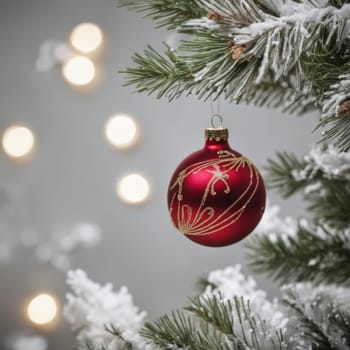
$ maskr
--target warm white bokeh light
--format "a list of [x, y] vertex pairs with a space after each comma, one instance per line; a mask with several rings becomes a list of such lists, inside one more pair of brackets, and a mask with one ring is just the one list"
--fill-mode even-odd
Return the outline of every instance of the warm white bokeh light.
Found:
[[73, 47], [78, 50], [84, 53], [88, 53], [93, 51], [97, 49], [102, 43], [103, 39], [103, 34], [99, 26], [93, 23], [82, 23], [74, 28], [70, 36], [70, 41]]
[[150, 186], [147, 180], [142, 176], [138, 174], [131, 174], [124, 177], [118, 181], [116, 189], [118, 195], [121, 200], [128, 203], [135, 204], [143, 202], [149, 197], [150, 191]]
[[18, 158], [23, 157], [29, 155], [32, 150], [34, 146], [34, 136], [31, 130], [25, 127], [21, 126], [12, 126], [4, 131], [2, 138], [2, 146], [6, 154], [11, 157]]
[[47, 294], [39, 294], [30, 301], [27, 308], [27, 313], [30, 320], [32, 322], [39, 325], [43, 325], [49, 323], [54, 320], [57, 312], [57, 304], [55, 300], [51, 295]]
[[65, 62], [63, 66], [62, 71], [64, 78], [70, 83], [77, 86], [82, 86], [91, 83], [95, 76], [96, 71], [94, 63], [88, 58], [84, 56], [74, 56]]
[[137, 139], [137, 126], [134, 120], [130, 116], [119, 114], [121, 115], [116, 115], [111, 117], [107, 122], [105, 126], [105, 136], [108, 142], [112, 145], [119, 148], [123, 148], [131, 146], [136, 143]]

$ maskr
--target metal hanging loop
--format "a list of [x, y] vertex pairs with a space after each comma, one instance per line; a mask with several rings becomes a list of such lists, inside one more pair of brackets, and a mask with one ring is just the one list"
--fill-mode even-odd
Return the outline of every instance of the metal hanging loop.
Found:
[[[211, 118], [211, 122], [212, 128], [216, 129], [220, 129], [222, 128], [222, 124], [223, 120], [220, 114], [216, 113], [217, 114], [213, 114]], [[218, 119], [218, 123], [216, 123], [216, 119]]]

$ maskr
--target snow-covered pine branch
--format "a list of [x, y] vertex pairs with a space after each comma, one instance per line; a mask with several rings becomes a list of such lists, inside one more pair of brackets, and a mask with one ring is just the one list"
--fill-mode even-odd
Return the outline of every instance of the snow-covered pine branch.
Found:
[[137, 306], [134, 305], [132, 298], [126, 287], [122, 287], [118, 292], [113, 291], [113, 286], [109, 283], [103, 286], [89, 279], [86, 273], [81, 270], [69, 271], [67, 275], [67, 283], [73, 292], [67, 294], [66, 298], [67, 300], [64, 310], [64, 314], [66, 319], [71, 326], [73, 330], [77, 331], [77, 340], [79, 345], [83, 346], [88, 342], [90, 342], [99, 348], [103, 346], [109, 350], [114, 350], [115, 343], [121, 339], [114, 339], [113, 334], [105, 330], [111, 325], [116, 326], [122, 337], [135, 344], [135, 350], [140, 346], [140, 349], [148, 349], [137, 333], [144, 322], [146, 315], [145, 311], [140, 312]]
[[[140, 329], [140, 323], [144, 315], [140, 314], [132, 303], [130, 294], [125, 297], [125, 292], [114, 293], [110, 284], [102, 287], [89, 279], [83, 271], [69, 272], [67, 281], [72, 291], [66, 306], [66, 316], [75, 328], [79, 328], [78, 337], [79, 342], [86, 341], [87, 346], [80, 349], [103, 350], [199, 350], [239, 350], [243, 349], [268, 350], [298, 349], [303, 350], [317, 348], [317, 344], [322, 345], [321, 349], [350, 350], [350, 289], [337, 287], [333, 285], [324, 285], [314, 286], [310, 282], [282, 287], [282, 302], [276, 299], [271, 302], [266, 298], [266, 293], [258, 288], [254, 279], [245, 276], [238, 265], [214, 271], [208, 275], [206, 291], [192, 298], [188, 307], [164, 316]], [[109, 331], [103, 330], [101, 320], [116, 324], [109, 327]], [[133, 337], [132, 341], [124, 340]]]
[[304, 166], [300, 169], [295, 169], [292, 174], [296, 181], [312, 180], [320, 177], [333, 180], [344, 181], [350, 181], [350, 152], [341, 152], [331, 144], [326, 147], [319, 145], [314, 145], [310, 150], [308, 154], [304, 156]]
[[306, 219], [295, 220], [289, 217], [281, 218], [278, 206], [268, 206], [261, 222], [257, 227], [254, 234], [246, 241], [247, 254], [251, 267], [257, 272], [266, 273], [283, 283], [299, 281], [313, 281], [319, 283], [348, 283], [350, 279], [350, 257], [350, 226], [340, 229], [331, 226], [323, 220], [318, 220], [323, 224], [318, 224]]
[[332, 142], [343, 150], [348, 150], [350, 147], [350, 124], [347, 122], [350, 117], [350, 63], [349, 61], [342, 67], [343, 73], [339, 75], [337, 82], [331, 85], [324, 95], [324, 99], [322, 102], [322, 119], [320, 125], [324, 126], [330, 124], [333, 126], [325, 132], [325, 139], [331, 140]]
[[[334, 139], [335, 143], [344, 150], [350, 149], [350, 124], [347, 118], [337, 118], [344, 113], [344, 106], [339, 106], [350, 94], [348, 83], [348, 63], [350, 59], [350, 5], [347, 1], [333, 0], [305, 0], [301, 1], [285, 0], [193, 0], [189, 2], [182, 0], [167, 0], [163, 7], [160, 0], [120, 0], [121, 5], [144, 13], [155, 21], [157, 25], [188, 34], [178, 47], [166, 47], [163, 56], [150, 47], [140, 54], [134, 54], [133, 59], [137, 67], [127, 68], [124, 72], [128, 78], [126, 85], [135, 85], [137, 92], [157, 93], [157, 98], [165, 97], [171, 100], [186, 94], [194, 94], [201, 98], [224, 96], [231, 101], [253, 103], [260, 106], [268, 106], [299, 114], [315, 109], [323, 110], [323, 118], [321, 126], [332, 124], [331, 128], [325, 132], [325, 139]], [[348, 102], [346, 115], [350, 114], [350, 102]]]
[[314, 349], [326, 349], [346, 350], [350, 349], [350, 288], [341, 288], [335, 285], [320, 285], [316, 286], [309, 283], [300, 283], [295, 285], [289, 285], [282, 287], [282, 297], [284, 304], [290, 309], [290, 321], [289, 326], [290, 337], [291, 349], [305, 350]]
[[284, 197], [289, 197], [298, 191], [302, 193], [310, 213], [308, 216], [312, 218], [317, 224], [324, 225], [339, 229], [347, 229], [350, 225], [350, 217], [349, 213], [350, 203], [350, 152], [340, 152], [338, 148], [330, 144], [331, 145], [319, 145], [313, 146], [307, 155], [300, 159], [292, 154], [285, 152], [278, 153], [276, 159], [270, 159], [266, 168], [268, 180], [270, 187], [279, 190]]
[[[259, 60], [252, 69], [258, 69], [254, 82], [258, 84], [264, 81], [269, 73], [273, 71], [273, 81], [277, 81], [289, 75], [294, 75], [297, 90], [301, 88], [306, 95], [311, 88], [310, 83], [307, 79], [302, 64], [302, 56], [314, 49], [315, 45], [321, 38], [324, 45], [331, 48], [339, 49], [349, 36], [350, 30], [350, 4], [344, 4], [341, 9], [331, 6], [327, 6], [328, 1], [320, 0], [298, 2], [290, 0], [266, 0], [262, 1], [244, 0], [234, 0], [230, 1], [224, 0], [213, 1], [207, 0], [198, 0], [202, 6], [217, 15], [214, 20], [207, 17], [189, 20], [183, 26], [196, 30], [203, 28], [226, 38], [230, 38], [235, 46], [244, 48], [241, 57], [249, 61]], [[195, 73], [195, 79], [200, 80], [206, 78], [207, 67]]]

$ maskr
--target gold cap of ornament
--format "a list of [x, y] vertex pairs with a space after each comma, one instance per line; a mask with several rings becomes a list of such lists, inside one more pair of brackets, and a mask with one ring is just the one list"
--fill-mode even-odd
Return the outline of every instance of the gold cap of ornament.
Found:
[[[206, 128], [205, 131], [205, 141], [211, 140], [220, 141], [226, 141], [228, 138], [228, 129], [222, 127], [222, 119], [221, 115], [217, 114], [213, 114], [211, 118], [211, 122], [212, 128]], [[219, 124], [215, 126], [215, 118], [219, 119]]]
[[205, 139], [206, 141], [210, 140], [221, 141], [226, 141], [228, 138], [228, 129], [226, 128], [206, 128], [205, 131]]

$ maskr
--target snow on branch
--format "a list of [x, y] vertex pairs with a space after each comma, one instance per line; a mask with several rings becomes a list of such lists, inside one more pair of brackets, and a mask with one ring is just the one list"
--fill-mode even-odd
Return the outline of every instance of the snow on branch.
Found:
[[332, 180], [350, 181], [350, 152], [339, 152], [339, 150], [331, 145], [325, 147], [317, 145], [312, 147], [308, 154], [304, 158], [304, 167], [301, 169], [295, 170], [291, 173], [296, 181], [310, 180], [315, 178], [318, 174], [324, 178]]
[[[333, 116], [336, 114], [342, 116], [339, 109], [342, 103], [350, 99], [350, 73], [346, 74], [339, 75], [339, 82], [330, 86], [330, 90], [325, 93], [326, 100], [323, 102], [322, 115], [323, 118], [328, 118]], [[350, 112], [348, 112], [345, 118], [349, 116]]]
[[268, 207], [254, 235], [245, 243], [249, 251], [247, 255], [251, 267], [257, 272], [267, 273], [275, 279], [283, 282], [304, 281], [335, 283], [343, 283], [349, 280], [350, 270], [347, 266], [350, 261], [350, 226], [338, 228], [326, 223], [332, 220], [319, 220], [318, 224], [304, 218], [297, 220], [289, 218], [280, 218], [278, 206]]
[[[313, 50], [316, 42], [320, 40], [321, 34], [326, 36], [323, 40], [325, 45], [330, 47], [339, 48], [348, 37], [350, 32], [350, 4], [344, 4], [341, 9], [331, 6], [326, 6], [327, 2], [322, 0], [297, 2], [291, 0], [267, 1], [238, 0], [230, 1], [220, 0], [215, 2], [208, 0], [199, 0], [203, 7], [217, 14], [216, 20], [205, 18], [189, 20], [183, 25], [187, 28], [197, 29], [202, 28], [209, 29], [221, 36], [231, 38], [234, 44], [245, 47], [244, 56], [248, 59], [260, 59], [259, 71], [255, 81], [256, 85], [263, 82], [269, 72], [273, 72], [275, 81], [295, 71], [298, 89], [310, 89], [305, 80], [302, 83], [303, 70], [301, 63], [301, 57], [308, 50]], [[196, 75], [201, 76], [200, 71]]]
[[[257, 288], [256, 282], [252, 277], [246, 276], [241, 272], [241, 267], [239, 264], [234, 266], [230, 266], [222, 270], [215, 270], [210, 273], [207, 279], [209, 283], [203, 295], [205, 297], [213, 295], [220, 295], [223, 299], [232, 300], [236, 297], [241, 297], [249, 301], [249, 303], [252, 313], [259, 317], [272, 329], [277, 329], [283, 332], [284, 334], [288, 319], [275, 298], [272, 302], [267, 299], [266, 292]], [[237, 319], [235, 323], [237, 327], [241, 327], [240, 323]], [[239, 333], [239, 329], [235, 329], [236, 333]]]
[[107, 346], [113, 343], [113, 335], [105, 330], [111, 325], [116, 326], [122, 337], [129, 341], [139, 343], [141, 341], [138, 335], [138, 331], [143, 324], [146, 314], [144, 311], [140, 312], [133, 302], [132, 297], [126, 287], [122, 287], [118, 292], [113, 292], [113, 286], [109, 283], [103, 286], [90, 280], [85, 272], [81, 270], [70, 270], [67, 276], [67, 283], [73, 293], [68, 293], [66, 297], [67, 301], [64, 310], [65, 318], [74, 330], [78, 331], [77, 338], [78, 342], [83, 344], [87, 341], [92, 339], [94, 343], [100, 346]]
[[291, 340], [297, 346], [292, 348], [307, 350], [316, 348], [321, 349], [349, 349], [350, 345], [350, 289], [341, 287], [334, 285], [322, 285], [316, 286], [309, 283], [300, 283], [295, 285], [290, 285], [282, 287], [283, 301], [291, 310], [291, 317], [294, 321], [290, 329], [291, 335]]

